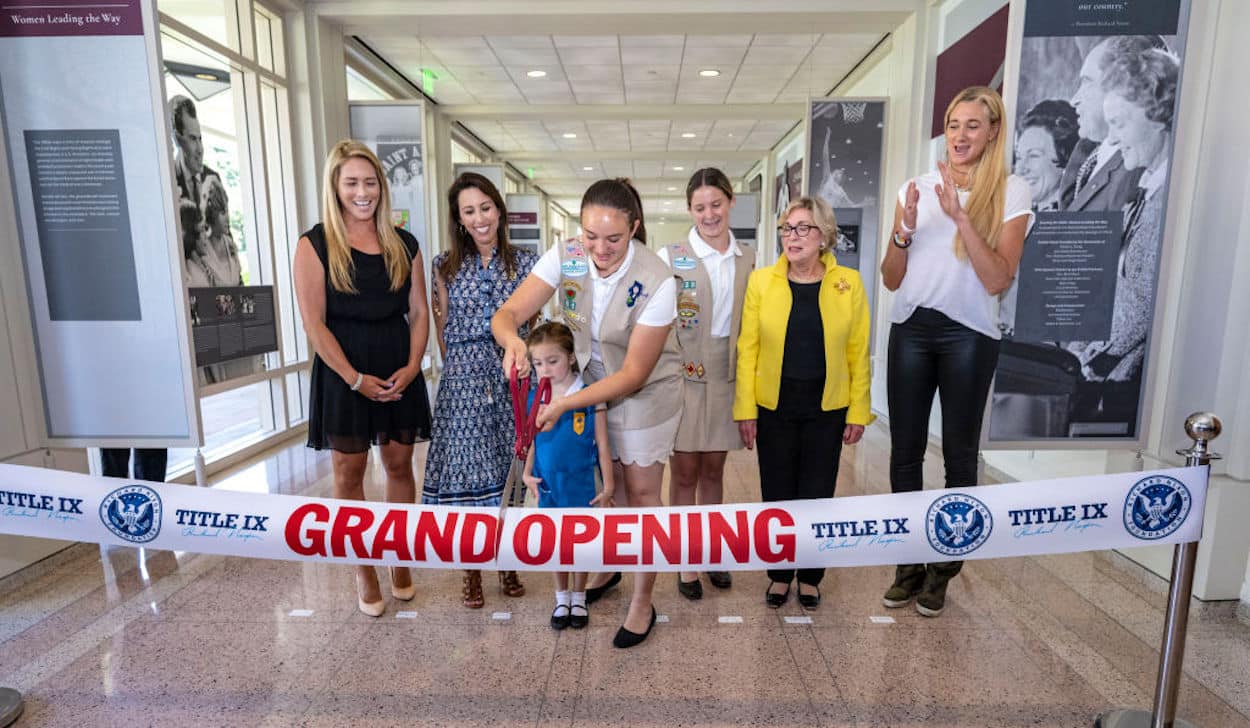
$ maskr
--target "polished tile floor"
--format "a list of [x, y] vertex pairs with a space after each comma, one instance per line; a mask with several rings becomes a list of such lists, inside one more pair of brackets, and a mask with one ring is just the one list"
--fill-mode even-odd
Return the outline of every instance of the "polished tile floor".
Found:
[[[952, 585], [946, 613], [936, 620], [879, 605], [892, 572], [885, 568], [841, 569], [827, 574], [822, 606], [806, 614], [794, 601], [776, 612], [763, 605], [764, 575], [740, 572], [728, 592], [705, 585], [705, 599], [692, 603], [677, 595], [674, 574], [660, 575], [656, 604], [666, 619], [643, 646], [622, 652], [609, 644], [628, 600], [619, 589], [593, 607], [589, 629], [556, 633], [547, 626], [551, 599], [547, 575], [523, 575], [530, 594], [509, 600], [488, 580], [485, 610], [462, 609], [458, 572], [416, 572], [418, 595], [410, 604], [391, 601], [384, 617], [374, 620], [356, 612], [348, 568], [79, 545], [0, 582], [0, 681], [26, 693], [26, 711], [18, 726], [286, 726], [411, 725], [850, 726], [1089, 726], [1100, 711], [1117, 706], [1149, 706], [1165, 597], [1163, 583], [1118, 555], [1102, 553], [971, 562]], [[1194, 603], [1180, 714], [1207, 728], [1250, 727], [1250, 625], [1238, 619], [1233, 605]], [[330, 459], [294, 443], [214, 482], [214, 488], [326, 495], [330, 486]], [[838, 493], [844, 495], [887, 491], [887, 433], [874, 426], [862, 444], [845, 452]], [[731, 500], [751, 501], [759, 491], [753, 453], [735, 453], [728, 462], [727, 489]], [[926, 478], [937, 483], [941, 465], [934, 459]]]

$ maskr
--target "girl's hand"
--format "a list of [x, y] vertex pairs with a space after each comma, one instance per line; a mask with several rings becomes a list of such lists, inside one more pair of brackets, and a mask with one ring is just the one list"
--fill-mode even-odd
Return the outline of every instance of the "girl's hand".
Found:
[[958, 192], [949, 165], [943, 162], [938, 162], [938, 167], [943, 183], [934, 187], [943, 212], [958, 223], [964, 214], [958, 196]]
[[757, 419], [739, 421], [738, 425], [740, 436], [745, 447], [749, 450], [753, 449], [754, 444], [757, 436]]
[[594, 499], [593, 498], [589, 505], [596, 507], [606, 507], [604, 508], [615, 507], [613, 490], [605, 490], [596, 495]]
[[516, 367], [518, 377], [527, 377], [530, 372], [530, 362], [525, 342], [518, 337], [513, 337], [503, 348], [503, 354], [502, 365], [505, 378], [511, 377], [512, 367]]
[[529, 474], [523, 474], [522, 478], [524, 485], [531, 491], [535, 493], [539, 491], [540, 484], [543, 482], [542, 478]]
[[905, 203], [903, 207], [903, 214], [901, 220], [903, 226], [909, 230], [913, 231], [917, 228], [919, 192], [914, 180], [909, 182], [905, 197]]
[[863, 425], [847, 424], [844, 430], [843, 442], [848, 445], [853, 445], [859, 442], [864, 434], [865, 428]]

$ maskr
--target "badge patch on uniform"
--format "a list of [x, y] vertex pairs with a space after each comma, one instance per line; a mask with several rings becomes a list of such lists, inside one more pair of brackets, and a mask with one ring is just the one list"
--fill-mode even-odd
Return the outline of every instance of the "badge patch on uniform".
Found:
[[696, 368], [694, 362], [687, 362], [684, 367], [687, 376], [695, 376]]
[[682, 280], [682, 290], [690, 290], [692, 291], [696, 289], [696, 280]]
[[678, 296], [677, 307], [679, 318], [685, 321], [693, 321], [700, 311], [700, 307], [696, 301], [694, 294], [683, 290]]
[[673, 267], [678, 270], [694, 270], [697, 266], [697, 262], [695, 258], [688, 256], [679, 256], [674, 259], [673, 263]]
[[561, 272], [564, 277], [577, 278], [587, 276], [589, 269], [587, 261], [583, 258], [571, 258], [561, 262]]
[[643, 291], [643, 284], [636, 279], [630, 286], [627, 292], [626, 303], [627, 307], [632, 308], [637, 302]]
[[566, 311], [576, 311], [576, 298], [581, 289], [580, 285], [571, 281], [565, 281], [562, 286], [563, 295], [561, 300], [562, 308]]
[[850, 290], [851, 286], [848, 281], [844, 278], [840, 278], [835, 285], [835, 287], [840, 293], [844, 293], [849, 290]]
[[697, 375], [700, 379], [704, 378], [706, 371], [704, 366], [700, 363], [696, 369]]
[[585, 430], [586, 415], [585, 412], [579, 411], [573, 413], [573, 430], [576, 435], [582, 435]]

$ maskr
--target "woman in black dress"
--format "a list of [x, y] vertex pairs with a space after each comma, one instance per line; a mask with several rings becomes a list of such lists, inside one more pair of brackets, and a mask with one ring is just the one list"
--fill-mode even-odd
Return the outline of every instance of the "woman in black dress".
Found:
[[[333, 450], [334, 498], [364, 500], [363, 483], [371, 444], [379, 444], [386, 473], [386, 502], [414, 503], [416, 489], [412, 464], [413, 443], [430, 438], [430, 409], [420, 365], [429, 333], [428, 305], [418, 242], [410, 233], [390, 225], [389, 193], [381, 165], [372, 151], [356, 141], [344, 140], [332, 147], [323, 174], [322, 221], [299, 239], [294, 261], [295, 290], [307, 338], [315, 353], [311, 382], [308, 446]], [[372, 566], [359, 566], [356, 573], [358, 608], [369, 616], [379, 616], [386, 610], [376, 573]], [[415, 593], [408, 568], [390, 569], [392, 596], [407, 602]]]

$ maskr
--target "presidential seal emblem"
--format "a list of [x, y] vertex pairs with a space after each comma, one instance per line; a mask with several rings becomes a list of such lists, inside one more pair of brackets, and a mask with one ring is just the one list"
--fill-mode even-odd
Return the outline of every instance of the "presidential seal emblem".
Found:
[[103, 524], [115, 535], [129, 542], [136, 543], [146, 543], [155, 539], [160, 531], [162, 504], [158, 493], [149, 487], [137, 484], [119, 488], [109, 493], [101, 502], [99, 513]]
[[939, 553], [950, 556], [962, 556], [976, 550], [988, 540], [993, 526], [992, 516], [987, 506], [976, 498], [960, 493], [952, 493], [937, 498], [930, 506], [926, 515], [926, 533], [931, 547]]
[[1128, 493], [1124, 504], [1123, 517], [1126, 530], [1137, 538], [1145, 540], [1158, 540], [1171, 535], [1185, 522], [1191, 509], [1192, 501], [1191, 495], [1184, 483], [1170, 476], [1156, 475], [1139, 480]]

